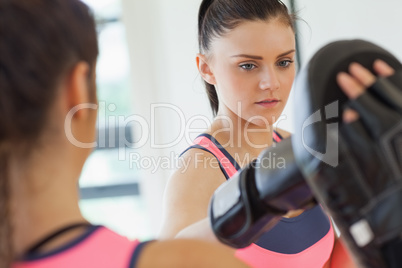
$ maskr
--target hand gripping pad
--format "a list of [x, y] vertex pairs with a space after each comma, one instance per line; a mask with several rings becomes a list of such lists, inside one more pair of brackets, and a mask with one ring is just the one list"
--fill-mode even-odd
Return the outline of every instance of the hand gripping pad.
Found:
[[[360, 40], [334, 42], [319, 50], [297, 78], [295, 88], [296, 100], [300, 105], [296, 109], [296, 128], [292, 143], [296, 160], [310, 187], [319, 201], [329, 212], [338, 226], [347, 245], [360, 267], [390, 267], [396, 257], [402, 262], [402, 258], [389, 253], [389, 245], [393, 244], [400, 249], [402, 241], [402, 114], [402, 66], [396, 58], [383, 49], [371, 43]], [[384, 60], [395, 69], [395, 75], [387, 78], [378, 78], [375, 84], [354, 101], [349, 101], [336, 83], [336, 75], [341, 71], [347, 72], [350, 62], [358, 62], [372, 71], [373, 62], [378, 58]], [[343, 110], [347, 107], [355, 109], [360, 115], [359, 121], [344, 125], [341, 120]]]

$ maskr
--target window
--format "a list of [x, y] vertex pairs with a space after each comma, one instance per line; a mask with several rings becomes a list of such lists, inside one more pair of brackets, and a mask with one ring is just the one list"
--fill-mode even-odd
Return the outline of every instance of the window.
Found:
[[97, 82], [99, 106], [98, 115], [98, 147], [90, 156], [84, 167], [80, 180], [80, 188], [81, 196], [80, 207], [85, 217], [94, 224], [104, 225], [123, 235], [144, 240], [151, 238], [151, 231], [148, 226], [148, 218], [139, 188], [139, 180], [136, 170], [131, 166], [126, 156], [134, 150], [125, 146], [124, 141], [132, 142], [132, 135], [131, 126], [125, 126], [119, 125], [119, 118], [127, 117], [132, 113], [131, 100], [132, 100], [129, 75], [130, 69], [128, 50], [125, 35], [125, 27], [121, 19], [121, 4], [119, 0], [84, 0], [93, 10], [97, 21], [98, 35], [100, 51], [97, 67]]

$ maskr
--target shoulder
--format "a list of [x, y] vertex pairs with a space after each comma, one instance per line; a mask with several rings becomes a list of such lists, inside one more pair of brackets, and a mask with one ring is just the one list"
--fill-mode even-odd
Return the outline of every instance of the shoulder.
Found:
[[278, 134], [282, 136], [283, 139], [285, 139], [291, 136], [293, 134], [285, 130], [279, 128], [275, 128], [275, 130]]
[[[166, 198], [177, 200], [184, 200], [188, 198], [190, 200], [196, 198], [209, 199], [217, 188], [226, 181], [225, 177], [220, 169], [219, 163], [216, 158], [212, 154], [201, 149], [194, 148], [184, 153], [179, 160], [179, 167], [169, 179], [167, 185], [165, 193]], [[194, 189], [197, 189], [197, 196], [194, 195]]]
[[158, 241], [148, 243], [141, 251], [135, 266], [136, 268], [153, 267], [176, 267], [174, 268], [189, 267], [248, 267], [234, 257], [233, 251], [218, 244], [195, 240], [175, 239], [177, 240]]
[[209, 152], [202, 149], [197, 148], [193, 148], [187, 151], [180, 157], [179, 162], [179, 168], [174, 172], [172, 176], [169, 180], [169, 183], [177, 183], [175, 182], [183, 183], [183, 181], [190, 182], [198, 184], [202, 184], [215, 185], [214, 189], [221, 184], [226, 180], [222, 172], [221, 173], [219, 162], [213, 154]]

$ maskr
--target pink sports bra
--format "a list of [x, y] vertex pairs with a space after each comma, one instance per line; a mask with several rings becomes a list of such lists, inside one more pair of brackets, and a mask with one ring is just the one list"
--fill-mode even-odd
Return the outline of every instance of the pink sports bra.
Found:
[[44, 254], [28, 254], [19, 261], [13, 264], [12, 268], [78, 268], [82, 267], [111, 268], [130, 268], [135, 267], [139, 255], [142, 249], [147, 242], [141, 243], [138, 241], [131, 241], [125, 237], [121, 236], [107, 228], [100, 226], [90, 226], [84, 234], [60, 248]]

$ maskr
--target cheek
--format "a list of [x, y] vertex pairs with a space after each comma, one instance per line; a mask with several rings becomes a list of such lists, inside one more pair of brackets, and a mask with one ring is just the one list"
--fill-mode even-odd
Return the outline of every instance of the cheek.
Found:
[[289, 95], [295, 78], [295, 72], [293, 71], [288, 73], [283, 74], [281, 78], [282, 80], [281, 86], [282, 90], [281, 91], [284, 98], [286, 95], [286, 99]]
[[217, 84], [219, 93], [225, 102], [231, 101], [230, 102], [241, 100], [246, 92], [247, 85], [245, 83], [244, 79], [237, 73], [233, 69], [229, 68], [225, 68], [215, 76], [219, 79], [217, 79]]

